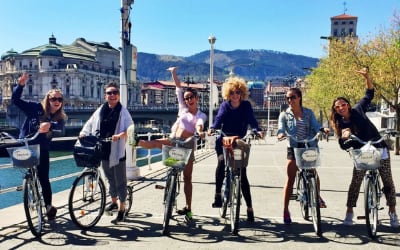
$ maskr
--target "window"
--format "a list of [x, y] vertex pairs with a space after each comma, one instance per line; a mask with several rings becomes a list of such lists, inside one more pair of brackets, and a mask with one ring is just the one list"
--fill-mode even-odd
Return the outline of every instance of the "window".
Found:
[[338, 21], [336, 21], [332, 24], [337, 25], [338, 25]]

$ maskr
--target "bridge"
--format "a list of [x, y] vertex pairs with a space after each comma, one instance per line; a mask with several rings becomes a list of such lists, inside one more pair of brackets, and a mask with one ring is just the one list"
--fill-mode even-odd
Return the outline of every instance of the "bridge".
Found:
[[[131, 115], [135, 122], [136, 123], [145, 123], [151, 120], [159, 121], [163, 123], [169, 124], [173, 124], [177, 118], [178, 108], [173, 106], [165, 107], [142, 107], [139, 106], [135, 107], [127, 107]], [[91, 108], [84, 108], [80, 109], [66, 109], [66, 112], [69, 118], [69, 119], [86, 121], [95, 109]], [[268, 119], [268, 109], [254, 108], [254, 113], [257, 120], [259, 121]], [[269, 109], [270, 120], [277, 120], [279, 115], [280, 109], [279, 107]], [[202, 111], [208, 115], [208, 108], [201, 108]], [[218, 109], [214, 109], [213, 113], [215, 118], [216, 114], [217, 116]]]

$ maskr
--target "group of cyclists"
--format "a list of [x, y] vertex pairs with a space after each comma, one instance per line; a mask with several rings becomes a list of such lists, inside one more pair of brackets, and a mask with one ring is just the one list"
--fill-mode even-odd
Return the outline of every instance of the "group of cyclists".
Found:
[[[198, 107], [199, 97], [196, 90], [192, 88], [183, 89], [177, 75], [176, 66], [168, 69], [176, 86], [176, 93], [179, 105], [178, 117], [171, 129], [171, 137], [149, 141], [140, 140], [137, 145], [146, 148], [160, 148], [164, 145], [172, 145], [171, 138], [186, 139], [196, 134], [201, 138], [214, 135], [215, 130], [221, 130], [226, 135], [233, 135], [244, 138], [249, 127], [263, 138], [263, 132], [259, 127], [249, 100], [249, 91], [245, 80], [238, 77], [229, 77], [222, 86], [222, 94], [224, 101], [220, 106], [214, 121], [206, 132], [204, 127], [207, 117]], [[112, 142], [105, 142], [102, 157], [102, 166], [109, 182], [109, 191], [112, 201], [107, 210], [118, 209], [117, 222], [123, 221], [125, 214], [124, 202], [126, 198], [126, 178], [125, 149], [127, 134], [127, 129], [133, 122], [132, 118], [126, 109], [119, 101], [119, 87], [115, 84], [110, 84], [105, 87], [105, 96], [106, 102], [98, 108], [84, 126], [79, 135], [81, 137], [96, 133], [103, 137], [112, 137]], [[21, 99], [22, 90], [29, 77], [25, 73], [19, 81], [13, 92], [13, 102], [24, 111], [27, 117], [21, 136], [31, 133], [38, 130], [43, 134], [42, 138], [39, 142], [42, 147], [40, 165], [38, 169], [47, 208], [47, 216], [53, 220], [57, 211], [55, 207], [51, 205], [51, 187], [49, 183], [49, 162], [48, 147], [52, 134], [51, 122], [57, 122], [58, 126], [63, 126], [67, 115], [62, 111], [63, 103], [63, 97], [60, 91], [51, 90], [41, 104], [28, 102]], [[354, 143], [349, 145], [342, 143], [353, 134], [365, 141], [373, 140], [380, 136], [379, 132], [366, 116], [366, 109], [374, 96], [374, 86], [366, 68], [356, 71], [366, 79], [366, 94], [359, 102], [352, 107], [349, 101], [344, 97], [338, 97], [332, 102], [331, 117], [331, 124], [338, 138], [339, 144], [342, 149], [349, 147], [360, 148], [360, 144]], [[329, 128], [321, 127], [312, 111], [302, 106], [302, 91], [297, 88], [290, 88], [285, 95], [289, 107], [279, 114], [277, 139], [282, 139], [288, 135], [301, 140], [313, 137], [319, 131], [329, 134]], [[379, 170], [384, 186], [384, 192], [389, 208], [390, 226], [395, 227], [399, 226], [396, 210], [396, 193], [391, 173], [390, 156], [388, 146], [383, 142], [376, 146], [382, 148], [384, 152]], [[289, 203], [297, 170], [293, 148], [304, 147], [289, 138], [287, 146], [287, 179], [283, 189], [283, 222], [288, 225], [292, 222], [289, 210]], [[221, 134], [216, 138], [215, 149], [217, 156], [217, 164], [215, 174], [215, 192], [212, 207], [217, 208], [222, 206], [221, 186], [224, 178], [225, 164], [223, 154], [223, 135]], [[353, 223], [353, 208], [356, 204], [364, 171], [354, 168], [352, 180], [348, 191], [347, 206], [344, 224], [349, 225]], [[193, 152], [183, 174], [186, 205], [177, 213], [185, 216], [187, 220], [192, 220], [192, 177], [194, 157]], [[241, 171], [242, 192], [247, 208], [247, 221], [254, 222], [254, 213], [249, 182], [245, 167]], [[320, 207], [326, 207], [325, 201], [320, 197]], [[192, 143], [184, 146], [194, 149], [196, 144]]]

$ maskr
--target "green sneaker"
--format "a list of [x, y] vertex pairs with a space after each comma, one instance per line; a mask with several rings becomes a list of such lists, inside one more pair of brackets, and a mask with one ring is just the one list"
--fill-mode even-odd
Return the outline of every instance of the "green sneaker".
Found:
[[191, 211], [187, 211], [187, 214], [186, 212], [185, 217], [186, 221], [192, 221], [193, 219], [192, 215], [193, 217], [193, 215]]

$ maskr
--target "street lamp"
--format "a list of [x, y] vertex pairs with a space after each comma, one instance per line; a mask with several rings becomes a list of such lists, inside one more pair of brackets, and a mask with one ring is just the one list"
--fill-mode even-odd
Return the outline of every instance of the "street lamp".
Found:
[[211, 127], [213, 123], [213, 66], [214, 48], [214, 44], [217, 38], [212, 35], [211, 34], [208, 38], [211, 48], [210, 51], [210, 84], [209, 103], [209, 127]]
[[270, 104], [271, 98], [268, 94], [267, 101], [268, 108], [267, 119], [267, 134], [269, 137], [270, 133]]

